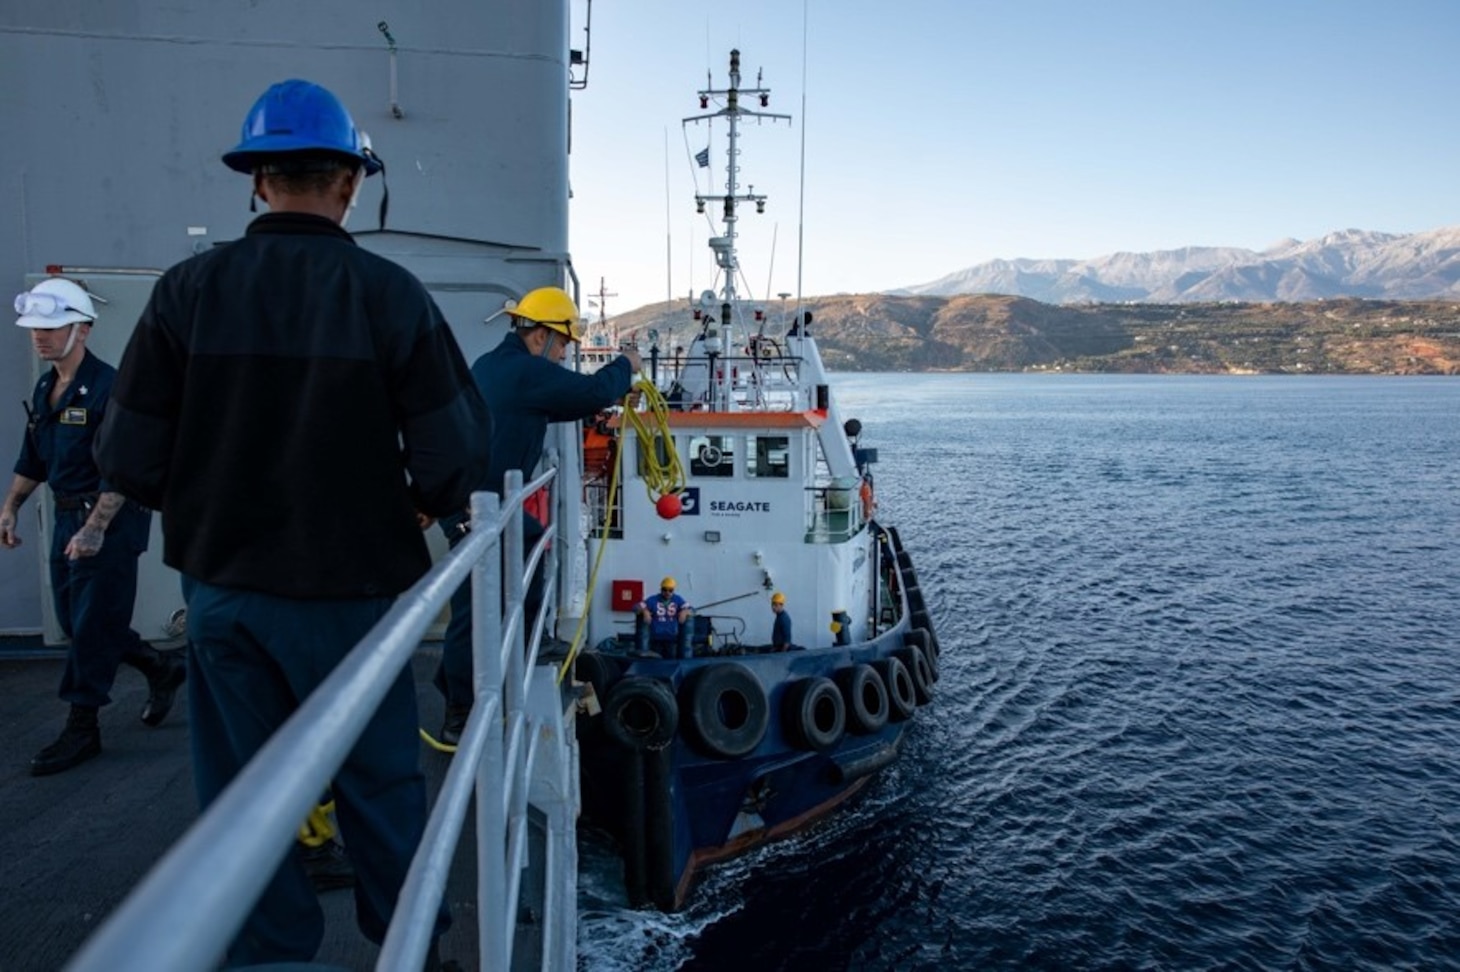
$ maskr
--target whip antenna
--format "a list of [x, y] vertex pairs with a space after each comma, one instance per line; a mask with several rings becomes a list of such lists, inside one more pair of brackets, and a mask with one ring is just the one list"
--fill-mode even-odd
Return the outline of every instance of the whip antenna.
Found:
[[802, 122], [801, 133], [798, 214], [797, 273], [796, 295], [797, 299], [796, 312], [799, 317], [802, 304], [803, 287], [802, 278], [804, 263], [804, 222], [807, 113], [807, 63], [809, 11], [809, 5], [803, 0], [803, 48], [802, 109], [801, 114]]

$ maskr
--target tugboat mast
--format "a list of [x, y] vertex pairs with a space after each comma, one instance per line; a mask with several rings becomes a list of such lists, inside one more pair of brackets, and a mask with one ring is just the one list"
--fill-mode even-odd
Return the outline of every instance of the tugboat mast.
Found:
[[753, 193], [753, 184], [743, 193], [739, 192], [738, 140], [740, 119], [748, 118], [791, 121], [791, 116], [754, 110], [743, 106], [742, 96], [758, 97], [760, 108], [768, 107], [770, 89], [762, 87], [759, 74], [754, 88], [741, 88], [740, 55], [737, 48], [730, 52], [729, 85], [726, 89], [705, 88], [698, 92], [701, 109], [708, 108], [712, 98], [723, 99], [723, 106], [718, 111], [683, 119], [684, 124], [706, 122], [718, 117], [726, 117], [728, 124], [728, 140], [725, 191], [724, 195], [695, 194], [697, 212], [704, 212], [706, 203], [719, 201], [723, 208], [724, 234], [708, 240], [715, 255], [717, 266], [724, 271], [724, 282], [721, 293], [721, 324], [728, 325], [731, 308], [738, 298], [736, 287], [738, 260], [735, 247], [738, 204], [754, 202], [757, 212], [764, 212], [767, 196]]
[[619, 345], [619, 337], [616, 323], [610, 327], [606, 316], [606, 302], [608, 297], [617, 297], [618, 293], [606, 291], [606, 279], [601, 276], [599, 289], [595, 294], [597, 301], [599, 314], [598, 327], [599, 337], [607, 339], [609, 347], [617, 349]]

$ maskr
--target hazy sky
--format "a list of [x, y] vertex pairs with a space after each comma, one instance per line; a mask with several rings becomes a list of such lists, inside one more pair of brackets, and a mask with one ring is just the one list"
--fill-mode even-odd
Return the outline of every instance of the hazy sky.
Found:
[[[1460, 0], [806, 0], [617, 0], [594, 8], [588, 88], [574, 95], [571, 249], [585, 292], [607, 279], [610, 314], [666, 298], [670, 277], [675, 298], [714, 285], [705, 218], [694, 216], [694, 190], [723, 184], [723, 125], [714, 127], [713, 169], [696, 169], [690, 156], [711, 142], [704, 126], [685, 132], [680, 119], [699, 112], [696, 95], [711, 70], [715, 87], [725, 87], [729, 48], [740, 48], [745, 86], [763, 69], [773, 110], [794, 115], [792, 125], [750, 127], [742, 143], [743, 180], [771, 197], [765, 214], [743, 213], [740, 256], [753, 297], [797, 290], [797, 234], [805, 232], [800, 290], [807, 296], [914, 285], [992, 258], [1077, 257], [1205, 244], [1264, 249], [1283, 238], [1309, 239], [1343, 228], [1410, 233], [1460, 223]], [[805, 127], [804, 221], [799, 168]]]

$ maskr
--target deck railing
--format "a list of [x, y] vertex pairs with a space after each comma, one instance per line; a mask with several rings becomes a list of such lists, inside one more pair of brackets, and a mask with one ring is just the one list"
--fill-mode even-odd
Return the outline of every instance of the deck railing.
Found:
[[[469, 573], [472, 581], [475, 704], [405, 883], [376, 966], [379, 971], [422, 968], [473, 787], [476, 793], [479, 969], [508, 971], [513, 965], [514, 931], [522, 873], [527, 861], [529, 787], [534, 805], [547, 819], [546, 862], [549, 878], [540, 916], [542, 968], [573, 969], [576, 950], [575, 882], [550, 879], [576, 873], [576, 764], [554, 667], [534, 664], [547, 611], [541, 611], [529, 639], [524, 629], [525, 580], [545, 557], [544, 605], [553, 604], [556, 558], [546, 533], [524, 563], [522, 501], [554, 478], [552, 470], [523, 487], [520, 472], [508, 474], [504, 502], [485, 492], [471, 496], [473, 532], [408, 591], [304, 703], [123, 902], [67, 967], [68, 972], [187, 972], [216, 967], [268, 881], [295, 841], [297, 832], [431, 624]], [[502, 563], [525, 565], [519, 571], [501, 573]]]
[[[760, 356], [725, 354], [714, 356], [715, 408], [722, 409], [729, 407], [723, 396], [727, 388], [740, 409], [770, 411], [796, 411], [813, 407], [813, 391], [801, 386], [802, 357], [778, 351]], [[702, 355], [682, 356], [660, 356], [655, 367], [658, 388], [669, 398], [671, 408], [687, 410], [705, 406], [710, 400], [711, 358]], [[695, 390], [688, 398], [675, 394], [676, 386], [689, 386]]]
[[805, 539], [806, 543], [836, 543], [851, 539], [863, 528], [867, 520], [860, 493], [861, 482], [847, 484], [834, 484], [806, 489], [808, 519]]

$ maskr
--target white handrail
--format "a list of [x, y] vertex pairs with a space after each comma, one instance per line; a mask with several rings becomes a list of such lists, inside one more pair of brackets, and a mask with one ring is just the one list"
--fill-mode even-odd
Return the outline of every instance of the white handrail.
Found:
[[[524, 861], [527, 801], [538, 733], [530, 733], [526, 703], [533, 673], [523, 650], [524, 573], [508, 570], [505, 587], [509, 624], [503, 633], [501, 563], [522, 564], [524, 498], [554, 480], [551, 470], [524, 487], [519, 472], [508, 473], [503, 505], [492, 492], [472, 494], [472, 533], [402, 596], [156, 865], [66, 967], [68, 972], [187, 972], [216, 966], [295, 839], [299, 826], [335, 774], [426, 631], [470, 571], [473, 584], [475, 704], [403, 888], [376, 969], [420, 968], [424, 961], [474, 783], [477, 795], [480, 968], [506, 970], [512, 965], [513, 919]], [[575, 930], [568, 928], [569, 942], [544, 942], [549, 967], [570, 967]], [[566, 805], [550, 812], [550, 840], [573, 832], [561, 818], [573, 811]], [[549, 569], [554, 565], [548, 533], [535, 548], [533, 566], [546, 549]], [[575, 858], [576, 848], [549, 847], [549, 856]]]

